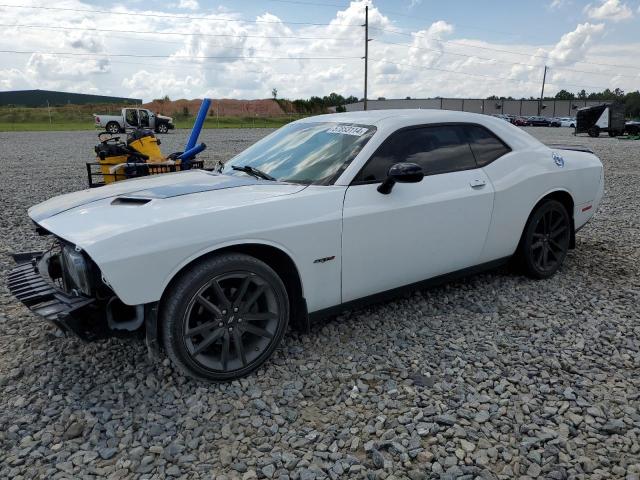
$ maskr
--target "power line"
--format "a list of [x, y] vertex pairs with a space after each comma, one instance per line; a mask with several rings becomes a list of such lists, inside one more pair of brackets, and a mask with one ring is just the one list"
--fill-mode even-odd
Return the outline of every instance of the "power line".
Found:
[[78, 13], [96, 13], [114, 15], [123, 15], [140, 17], [161, 18], [165, 18], [183, 20], [199, 20], [215, 22], [231, 22], [244, 23], [267, 24], [283, 24], [296, 25], [323, 26], [336, 25], [358, 27], [358, 24], [325, 23], [305, 22], [282, 21], [233, 19], [223, 18], [200, 17], [181, 15], [157, 14], [133, 11], [125, 12], [102, 10], [69, 8], [63, 7], [33, 6], [0, 4], [0, 7], [11, 8], [18, 8], [42, 10], [55, 11], [66, 11]]
[[[378, 43], [413, 48], [418, 50], [431, 51], [449, 55], [460, 56], [475, 59], [485, 60], [508, 65], [517, 65], [535, 68], [541, 68], [541, 65], [536, 65], [519, 62], [515, 62], [479, 56], [436, 49], [427, 47], [420, 47], [409, 44], [390, 42], [379, 40], [374, 40]], [[550, 67], [550, 69], [555, 70], [566, 71], [576, 73], [599, 75], [610, 77], [612, 76], [611, 72], [596, 72], [572, 69], [561, 67]], [[632, 78], [636, 79], [640, 78], [638, 75], [632, 75], [616, 74], [616, 76]]]
[[[514, 51], [494, 48], [481, 45], [469, 44], [469, 43], [444, 40], [438, 39], [441, 43], [460, 46], [475, 48], [492, 51], [530, 57], [542, 58], [548, 60], [552, 58], [548, 55], [541, 55]], [[425, 38], [430, 39], [429, 37], [415, 33], [410, 33], [378, 27], [372, 27], [370, 28], [385, 32], [411, 37]], [[640, 67], [634, 67], [634, 66], [610, 64], [592, 62], [578, 61], [574, 63], [581, 63], [585, 64], [609, 67], [625, 68], [637, 70], [640, 69]]]
[[0, 24], [0, 27], [31, 28], [58, 30], [85, 31], [93, 31], [111, 33], [126, 33], [143, 34], [166, 35], [188, 36], [201, 37], [220, 37], [243, 38], [274, 39], [291, 39], [347, 41], [352, 42], [352, 39], [336, 39], [332, 37], [300, 36], [276, 35], [221, 34], [183, 32], [165, 31], [157, 31], [149, 30], [145, 31], [135, 30], [107, 29], [80, 27], [58, 26], [51, 26], [27, 24]]
[[[185, 71], [184, 67], [180, 67], [176, 65], [161, 63], [130, 62], [119, 60], [110, 60], [109, 64], [124, 65], [147, 66], [157, 68], [163, 71], [170, 70], [178, 71], [184, 73]], [[299, 73], [275, 71], [267, 72], [269, 71], [251, 70], [246, 68], [242, 68], [242, 71], [247, 73], [262, 74], [267, 74], [283, 76], [293, 76], [297, 77], [306, 76], [304, 72]], [[208, 72], [220, 73], [220, 69], [214, 69], [205, 67], [201, 67], [200, 70]], [[73, 58], [62, 55], [58, 55], [62, 58]], [[346, 64], [338, 64], [342, 66]], [[238, 64], [232, 64], [235, 66]]]
[[360, 59], [360, 56], [347, 57], [349, 56], [327, 57], [299, 57], [253, 56], [197, 56], [175, 55], [152, 55], [130, 54], [96, 53], [74, 52], [48, 52], [28, 51], [6, 50], [0, 50], [0, 53], [19, 54], [63, 55], [73, 56], [114, 57], [149, 58], [166, 58], [189, 59], [215, 60], [222, 59], [254, 59], [259, 60], [263, 59], [268, 60], [333, 60], [356, 59]]
[[269, 0], [267, 1], [281, 3], [294, 4], [312, 6], [334, 7], [347, 8], [351, 5], [347, 4], [326, 3], [309, 1], [293, 0]]
[[[0, 27], [17, 28], [34, 28], [51, 30], [76, 31], [90, 31], [110, 33], [128, 33], [146, 35], [165, 35], [219, 37], [246, 38], [268, 38], [287, 39], [332, 40], [346, 42], [352, 42], [352, 39], [335, 39], [328, 37], [281, 36], [236, 35], [228, 34], [209, 34], [155, 31], [147, 31], [125, 30], [78, 27], [33, 25], [15, 24], [0, 24]], [[519, 62], [508, 61], [474, 55], [448, 51], [442, 51], [434, 48], [420, 47], [409, 44], [376, 40], [380, 44], [399, 46], [426, 51], [440, 52], [444, 54], [490, 61], [508, 65], [519, 65], [534, 68], [538, 68], [541, 66]], [[572, 69], [560, 67], [553, 67], [553, 70], [568, 71], [568, 72], [588, 74], [611, 77], [611, 72], [596, 72]], [[155, 39], [153, 42], [180, 45], [181, 43]], [[637, 75], [616, 74], [616, 76], [630, 78], [638, 78]], [[218, 45], [225, 48], [241, 50], [247, 47], [238, 47]], [[114, 38], [129, 39], [135, 39], [132, 37], [114, 36]]]
[[[348, 8], [351, 4], [346, 4], [330, 3], [310, 1], [294, 0], [267, 0], [271, 2], [292, 4], [299, 5], [308, 5], [326, 7], [331, 7]], [[476, 26], [456, 23], [455, 26], [467, 29], [483, 31], [491, 33], [510, 36], [520, 38], [524, 37], [521, 33], [509, 32], [491, 29], [488, 29]], [[417, 17], [412, 14], [398, 12], [379, 9], [382, 15], [389, 17], [401, 17], [408, 18], [417, 22], [433, 22], [433, 19], [429, 19], [422, 17]]]

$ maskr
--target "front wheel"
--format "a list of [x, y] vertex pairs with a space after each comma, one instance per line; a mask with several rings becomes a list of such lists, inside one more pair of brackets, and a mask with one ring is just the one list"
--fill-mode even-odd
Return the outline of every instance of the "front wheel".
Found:
[[564, 205], [556, 200], [548, 199], [538, 206], [531, 216], [525, 228], [520, 252], [524, 265], [525, 273], [533, 278], [542, 279], [551, 277], [561, 266], [567, 254], [569, 248], [571, 235], [571, 219]]
[[161, 124], [157, 126], [157, 132], [160, 133], [164, 134], [168, 133], [168, 126], [165, 124]]
[[244, 376], [257, 368], [269, 358], [282, 339], [289, 320], [289, 304], [286, 288], [277, 273], [262, 261], [248, 255], [231, 253], [205, 259], [190, 268], [172, 285], [162, 304], [161, 323], [163, 343], [169, 357], [182, 372], [197, 379], [212, 381], [228, 381]]

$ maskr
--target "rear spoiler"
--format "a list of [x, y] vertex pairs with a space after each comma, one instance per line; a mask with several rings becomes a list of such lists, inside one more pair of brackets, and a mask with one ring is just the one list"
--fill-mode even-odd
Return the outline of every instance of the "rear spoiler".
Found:
[[547, 144], [546, 146], [552, 149], [561, 150], [568, 150], [589, 153], [593, 154], [594, 152], [590, 149], [586, 147], [578, 145], [573, 145], [553, 144]]

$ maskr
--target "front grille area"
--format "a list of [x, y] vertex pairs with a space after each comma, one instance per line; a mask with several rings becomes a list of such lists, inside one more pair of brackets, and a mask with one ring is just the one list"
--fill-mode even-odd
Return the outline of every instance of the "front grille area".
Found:
[[24, 259], [18, 260], [18, 265], [8, 274], [8, 287], [12, 294], [32, 311], [66, 330], [64, 319], [72, 312], [93, 303], [95, 299], [67, 295], [47, 280], [38, 270], [38, 261], [42, 259], [42, 254], [36, 254], [29, 260]]

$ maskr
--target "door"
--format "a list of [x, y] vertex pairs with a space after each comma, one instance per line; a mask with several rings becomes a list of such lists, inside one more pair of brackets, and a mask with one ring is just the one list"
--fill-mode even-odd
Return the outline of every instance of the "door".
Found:
[[138, 113], [137, 109], [125, 109], [125, 119], [126, 127], [133, 128], [138, 128], [139, 125], [138, 120]]
[[149, 110], [141, 109], [137, 112], [139, 112], [139, 123], [140, 127], [147, 128], [151, 127], [150, 126]]
[[[462, 127], [454, 125], [439, 126], [404, 129], [392, 134], [381, 146], [363, 168], [346, 191], [343, 212], [342, 284], [343, 302], [349, 301], [462, 269], [476, 264], [483, 248], [491, 218], [493, 199], [493, 189], [488, 178], [477, 164]], [[385, 177], [389, 166], [398, 162], [410, 162], [420, 164], [426, 176], [420, 183], [396, 184], [389, 195], [378, 193], [377, 187]]]

